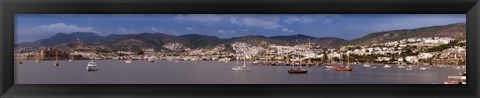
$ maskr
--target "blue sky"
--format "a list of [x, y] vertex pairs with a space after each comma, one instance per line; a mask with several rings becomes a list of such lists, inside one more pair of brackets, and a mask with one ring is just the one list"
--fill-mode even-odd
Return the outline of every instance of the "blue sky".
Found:
[[33, 41], [50, 37], [58, 33], [87, 32], [94, 32], [102, 36], [106, 36], [112, 34], [126, 34], [143, 33], [147, 32], [152, 33], [156, 32], [174, 35], [197, 34], [216, 36], [222, 38], [226, 38], [249, 35], [254, 35], [273, 36], [303, 34], [318, 37], [336, 37], [349, 40], [361, 37], [373, 32], [403, 29], [407, 29], [438, 25], [442, 25], [463, 22], [467, 21], [465, 14], [17, 14], [15, 18], [15, 25], [16, 43]]

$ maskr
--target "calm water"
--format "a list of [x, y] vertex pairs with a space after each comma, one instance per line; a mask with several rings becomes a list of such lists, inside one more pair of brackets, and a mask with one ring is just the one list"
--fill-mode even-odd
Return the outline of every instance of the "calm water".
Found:
[[77, 60], [73, 62], [60, 61], [60, 66], [54, 67], [52, 61], [44, 61], [37, 63], [33, 61], [23, 61], [23, 64], [15, 64], [15, 83], [20, 84], [430, 84], [434, 83], [441, 84], [446, 80], [448, 75], [457, 75], [465, 69], [455, 69], [450, 67], [442, 68], [430, 68], [424, 71], [415, 68], [411, 71], [407, 71], [393, 66], [390, 68], [383, 68], [383, 66], [379, 66], [375, 69], [370, 68], [359, 65], [352, 65], [356, 69], [351, 72], [328, 70], [323, 67], [325, 66], [303, 67], [309, 70], [308, 74], [288, 74], [287, 71], [292, 66], [248, 66], [254, 69], [250, 72], [235, 72], [231, 70], [231, 66], [236, 66], [236, 62], [231, 62], [227, 63], [214, 61], [197, 62], [185, 61], [181, 61], [177, 63], [169, 61], [157, 61], [153, 63], [145, 61], [135, 61], [131, 64], [127, 64], [122, 61], [117, 60], [109, 61], [96, 61], [99, 67], [98, 71], [87, 72], [85, 68], [89, 60]]

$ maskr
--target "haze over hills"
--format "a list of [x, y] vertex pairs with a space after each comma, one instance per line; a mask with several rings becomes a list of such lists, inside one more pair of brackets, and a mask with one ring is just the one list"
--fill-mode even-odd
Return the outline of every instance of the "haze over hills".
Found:
[[52, 47], [70, 42], [78, 38], [88, 44], [93, 44], [108, 47], [114, 50], [124, 50], [129, 48], [130, 46], [132, 50], [138, 50], [146, 48], [153, 48], [156, 50], [161, 50], [166, 48], [166, 45], [176, 45], [178, 44], [191, 49], [204, 48], [209, 48], [225, 44], [229, 44], [237, 42], [242, 42], [258, 46], [266, 47], [272, 44], [281, 45], [291, 45], [304, 44], [308, 42], [315, 43], [324, 48], [336, 47], [342, 45], [350, 44], [351, 45], [367, 45], [381, 43], [415, 37], [449, 37], [457, 39], [465, 39], [465, 23], [458, 23], [454, 24], [437, 26], [425, 27], [420, 28], [388, 31], [372, 33], [368, 35], [355, 39], [349, 41], [344, 39], [332, 37], [322, 37], [322, 38], [299, 34], [295, 35], [281, 36], [276, 36], [268, 37], [256, 35], [243, 36], [224, 39], [213, 36], [194, 34], [190, 34], [177, 36], [158, 33], [122, 34], [124, 35], [114, 34], [103, 37], [91, 32], [76, 32], [68, 34], [63, 33], [59, 33], [49, 38], [39, 40], [32, 42], [28, 42], [16, 44], [16, 47], [38, 47], [43, 46]]

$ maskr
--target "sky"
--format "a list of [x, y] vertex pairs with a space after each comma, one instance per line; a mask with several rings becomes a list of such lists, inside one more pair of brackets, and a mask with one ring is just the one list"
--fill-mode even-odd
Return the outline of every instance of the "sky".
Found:
[[36, 40], [48, 38], [58, 33], [89, 32], [93, 32], [103, 36], [107, 36], [111, 34], [126, 34], [149, 33], [162, 33], [172, 35], [196, 34], [216, 36], [222, 38], [228, 38], [249, 35], [277, 36], [302, 34], [317, 37], [336, 37], [350, 40], [364, 36], [371, 33], [384, 31], [404, 29], [410, 29], [430, 26], [451, 24], [454, 23], [465, 22], [466, 18], [465, 14], [17, 14], [15, 17], [15, 35], [16, 43], [37, 41]]

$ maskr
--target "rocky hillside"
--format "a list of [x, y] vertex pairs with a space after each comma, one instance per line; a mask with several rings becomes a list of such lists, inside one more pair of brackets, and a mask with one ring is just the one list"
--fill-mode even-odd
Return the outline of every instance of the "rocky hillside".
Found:
[[[98, 48], [102, 48], [102, 50], [111, 50], [115, 51], [120, 50], [125, 50], [140, 51], [141, 49], [152, 48], [158, 51], [166, 51], [170, 50], [177, 51], [184, 49], [211, 48], [223, 45], [231, 44], [237, 42], [244, 42], [255, 46], [266, 47], [273, 44], [280, 45], [293, 45], [304, 44], [309, 42], [317, 44], [323, 48], [337, 47], [337, 46], [350, 44], [351, 45], [367, 45], [381, 43], [415, 37], [449, 37], [457, 39], [465, 39], [465, 23], [457, 23], [455, 24], [426, 27], [414, 29], [397, 30], [372, 33], [363, 37], [349, 41], [339, 38], [329, 37], [319, 38], [301, 34], [285, 36], [274, 36], [270, 37], [249, 35], [251, 36], [232, 37], [234, 38], [223, 39], [213, 36], [194, 34], [190, 34], [178, 36], [164, 34], [162, 33], [151, 33], [129, 34], [114, 34], [104, 37], [98, 35], [90, 32], [77, 32], [68, 34], [62, 33], [57, 34], [49, 38], [31, 42], [17, 44], [16, 47], [37, 47], [44, 46], [51, 47], [59, 45], [66, 48], [74, 48], [70, 45], [82, 44], [80, 45], [94, 45]], [[76, 44], [65, 44], [76, 39], [81, 40], [83, 44], [77, 42]]]
[[444, 25], [439, 26], [435, 26], [427, 27], [412, 29], [397, 30], [373, 33], [360, 38], [349, 41], [348, 44], [353, 45], [366, 45], [382, 43], [386, 42], [399, 40], [408, 38], [419, 37], [450, 37], [456, 39], [465, 39], [466, 35], [466, 24], [464, 23], [458, 23], [454, 24]]

